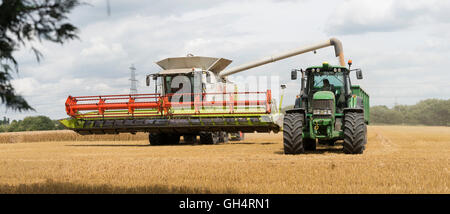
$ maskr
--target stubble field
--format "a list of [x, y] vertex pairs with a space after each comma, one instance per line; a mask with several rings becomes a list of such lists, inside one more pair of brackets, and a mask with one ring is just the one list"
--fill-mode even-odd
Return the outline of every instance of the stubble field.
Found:
[[247, 134], [244, 141], [215, 145], [149, 146], [145, 134], [112, 136], [79, 136], [69, 131], [14, 133], [0, 134], [0, 193], [446, 193], [450, 193], [450, 127], [368, 126], [368, 143], [365, 153], [361, 155], [346, 155], [341, 152], [342, 144], [331, 147], [319, 146], [317, 151], [295, 156], [283, 154], [282, 134]]

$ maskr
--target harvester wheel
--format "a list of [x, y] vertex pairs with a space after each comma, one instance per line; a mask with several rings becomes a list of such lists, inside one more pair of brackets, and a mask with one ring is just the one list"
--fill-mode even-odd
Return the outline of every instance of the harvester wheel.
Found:
[[304, 140], [303, 138], [304, 149], [308, 151], [315, 151], [316, 149], [316, 140], [314, 139], [305, 138]]
[[283, 132], [283, 136], [284, 150], [285, 154], [297, 154], [304, 153], [304, 149], [302, 135], [304, 116], [304, 114], [298, 113], [287, 113], [284, 117]]
[[203, 144], [217, 144], [219, 141], [219, 134], [215, 132], [202, 132], [204, 133], [200, 133], [200, 143]]
[[185, 145], [186, 144], [194, 144], [196, 141], [196, 135], [184, 135], [183, 137]]
[[228, 143], [229, 139], [228, 137], [228, 133], [226, 132], [218, 132], [220, 133], [219, 142], [226, 143]]
[[149, 141], [150, 145], [161, 145], [165, 142], [164, 141], [162, 134], [154, 133], [149, 133]]
[[344, 138], [343, 149], [344, 153], [349, 154], [362, 154], [365, 148], [367, 141], [367, 130], [366, 125], [364, 119], [364, 114], [356, 112], [347, 112], [344, 117], [345, 118], [344, 125]]
[[166, 140], [165, 144], [170, 145], [175, 145], [179, 144], [180, 140], [180, 136], [178, 135], [172, 135], [166, 134], [165, 136]]

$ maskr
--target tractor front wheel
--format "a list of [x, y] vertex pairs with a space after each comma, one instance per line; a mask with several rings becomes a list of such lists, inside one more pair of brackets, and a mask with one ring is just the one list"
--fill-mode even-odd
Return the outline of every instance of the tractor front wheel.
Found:
[[344, 138], [343, 149], [344, 153], [349, 154], [362, 154], [365, 148], [367, 141], [367, 130], [366, 125], [364, 119], [364, 114], [357, 112], [349, 112], [344, 115]]
[[283, 135], [284, 153], [287, 154], [297, 154], [304, 153], [305, 149], [303, 143], [302, 135], [304, 118], [304, 114], [300, 113], [288, 113], [284, 116], [283, 131]]

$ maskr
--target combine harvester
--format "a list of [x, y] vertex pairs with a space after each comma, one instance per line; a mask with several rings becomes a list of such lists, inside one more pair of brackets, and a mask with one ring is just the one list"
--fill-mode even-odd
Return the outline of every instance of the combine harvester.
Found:
[[71, 118], [59, 120], [65, 127], [83, 135], [94, 134], [108, 134], [148, 132], [150, 145], [161, 145], [178, 144], [182, 135], [186, 143], [194, 143], [199, 135], [201, 144], [214, 144], [227, 141], [230, 134], [238, 139], [242, 139], [243, 133], [258, 132], [278, 132], [282, 129], [283, 115], [278, 111], [272, 98], [271, 90], [255, 92], [235, 92], [235, 85], [227, 80], [227, 76], [266, 64], [326, 47], [334, 46], [336, 56], [340, 58], [341, 66], [344, 62], [342, 45], [339, 40], [333, 38], [317, 44], [300, 48], [226, 70], [223, 70], [233, 61], [223, 58], [203, 57], [189, 55], [185, 57], [169, 58], [156, 62], [163, 70], [155, 74], [148, 75], [146, 81], [148, 87], [153, 79], [155, 83], [155, 93], [93, 96], [69, 96], [65, 104], [67, 113]]

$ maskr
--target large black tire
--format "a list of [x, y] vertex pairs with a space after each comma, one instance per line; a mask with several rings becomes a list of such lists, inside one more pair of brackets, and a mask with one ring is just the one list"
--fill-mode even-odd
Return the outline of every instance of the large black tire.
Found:
[[185, 145], [186, 144], [195, 144], [196, 142], [196, 137], [198, 136], [194, 135], [184, 135], [183, 137]]
[[305, 138], [304, 140], [303, 138], [304, 149], [307, 151], [315, 151], [316, 149], [316, 141], [315, 139], [311, 139]]
[[178, 135], [172, 135], [160, 133], [150, 133], [149, 135], [149, 139], [150, 145], [174, 145], [179, 144], [180, 140], [180, 136]]
[[303, 144], [302, 133], [304, 118], [304, 114], [300, 113], [288, 113], [284, 116], [283, 131], [283, 132], [284, 154], [297, 154], [304, 153], [305, 150]]
[[166, 136], [167, 142], [166, 140], [166, 145], [176, 145], [180, 143], [180, 135], [176, 135], [168, 134]]
[[347, 112], [344, 116], [344, 138], [343, 149], [344, 153], [349, 154], [362, 154], [365, 149], [365, 146], [367, 142], [367, 130], [366, 125], [364, 119], [364, 114], [359, 112]]
[[155, 133], [149, 133], [149, 141], [150, 145], [162, 145], [164, 143], [164, 139], [162, 135], [163, 134]]
[[227, 132], [219, 132], [219, 142], [224, 143], [228, 143], [229, 139], [228, 134]]
[[203, 144], [215, 144], [219, 143], [219, 133], [213, 132], [204, 132], [200, 133], [200, 143]]

